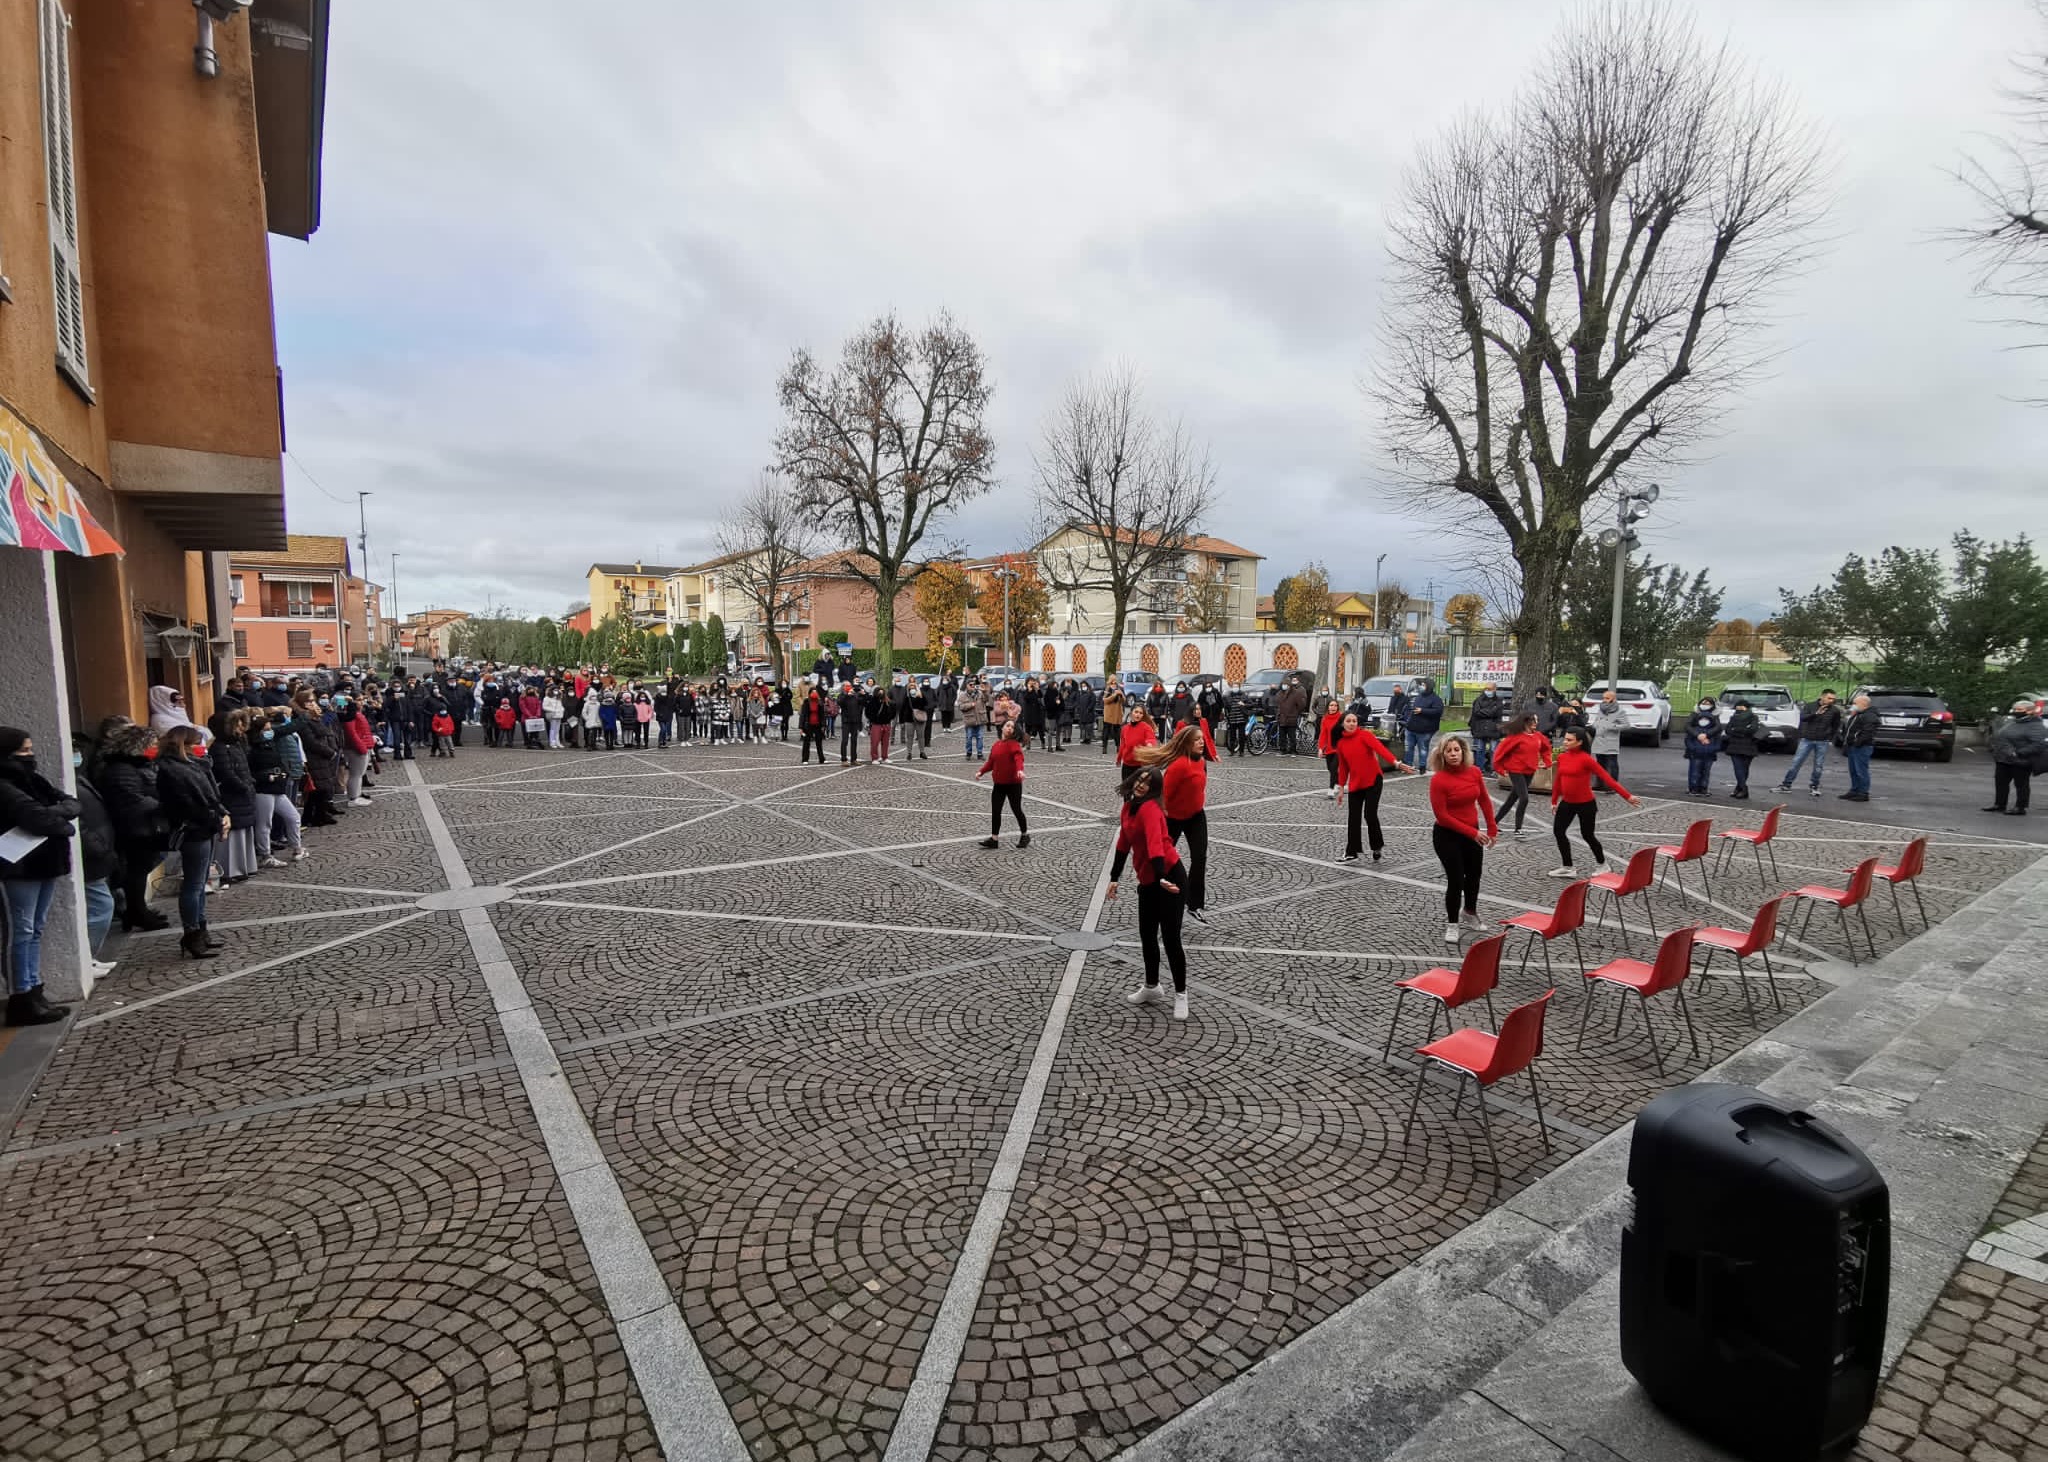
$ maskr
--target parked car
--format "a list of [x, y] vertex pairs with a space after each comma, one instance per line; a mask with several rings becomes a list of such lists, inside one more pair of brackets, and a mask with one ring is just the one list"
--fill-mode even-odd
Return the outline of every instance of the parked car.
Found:
[[1134, 695], [1142, 697], [1149, 693], [1154, 684], [1161, 683], [1161, 678], [1155, 673], [1138, 670], [1125, 669], [1117, 672], [1117, 678], [1127, 699]]
[[1915, 752], [1943, 763], [1953, 759], [1955, 738], [1955, 720], [1944, 699], [1931, 688], [1922, 686], [1861, 686], [1851, 693], [1850, 702], [1859, 694], [1870, 696], [1871, 708], [1879, 714], [1879, 726], [1875, 743], [1876, 749]]
[[[1669, 737], [1673, 711], [1664, 689], [1655, 682], [1647, 680], [1627, 680], [1615, 684], [1617, 698], [1627, 713], [1627, 730], [1621, 735], [1624, 742], [1631, 737], [1656, 743]], [[1585, 688], [1582, 694], [1589, 707], [1598, 701], [1610, 684], [1602, 679]]]
[[1312, 705], [1315, 686], [1313, 672], [1305, 669], [1286, 670], [1277, 668], [1257, 671], [1248, 676], [1241, 687], [1251, 702], [1263, 711], [1270, 712], [1281, 688], [1291, 682], [1298, 683], [1309, 693]]
[[1792, 751], [1797, 745], [1800, 708], [1789, 687], [1782, 684], [1731, 684], [1718, 696], [1717, 713], [1724, 726], [1731, 717], [1737, 700], [1746, 700], [1758, 721], [1757, 744], [1761, 751]]
[[1396, 689], [1404, 690], [1411, 696], [1419, 690], [1422, 677], [1378, 676], [1367, 680], [1358, 688], [1357, 695], [1365, 700], [1372, 715], [1376, 717], [1387, 714]]

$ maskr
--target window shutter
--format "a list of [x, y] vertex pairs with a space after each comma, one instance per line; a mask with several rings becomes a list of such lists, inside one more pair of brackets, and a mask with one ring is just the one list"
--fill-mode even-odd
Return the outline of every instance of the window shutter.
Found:
[[58, 364], [81, 389], [90, 389], [77, 218], [76, 178], [70, 61], [70, 23], [61, 0], [41, 0], [42, 121], [44, 130]]
[[247, 660], [249, 653], [247, 632], [242, 630], [233, 631], [234, 655], [238, 662]]
[[312, 659], [311, 630], [287, 630], [287, 657], [293, 659]]

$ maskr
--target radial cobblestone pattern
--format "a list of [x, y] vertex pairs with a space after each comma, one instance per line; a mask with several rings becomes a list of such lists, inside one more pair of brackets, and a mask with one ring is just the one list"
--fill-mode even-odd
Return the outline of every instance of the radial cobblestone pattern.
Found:
[[[1092, 748], [1029, 756], [1030, 848], [984, 849], [990, 798], [955, 733], [940, 733], [926, 761], [800, 767], [794, 742], [589, 753], [480, 748], [387, 771], [369, 806], [308, 837], [309, 859], [214, 896], [220, 960], [186, 961], [166, 934], [129, 937], [0, 1150], [0, 1456], [30, 1458], [656, 1457], [661, 1393], [643, 1401], [605, 1284], [621, 1235], [580, 1233], [498, 1010], [530, 1007], [615, 1191], [752, 1458], [879, 1457], [898, 1435], [913, 1455], [1026, 1460], [1110, 1456], [1289, 1342], [1486, 1211], [1494, 1179], [1471, 1100], [1427, 1083], [1413, 1136], [1401, 1136], [1429, 1014], [1411, 999], [1390, 1042], [1396, 981], [1459, 955], [1446, 944], [1424, 782], [1397, 778], [1384, 793], [1385, 857], [1340, 865], [1343, 828], [1314, 759], [1228, 760], [1211, 771], [1206, 922], [1188, 920], [1192, 1019], [1122, 999], [1142, 971], [1134, 898], [1097, 901], [1112, 839], [1114, 771]], [[1518, 1188], [1846, 978], [1838, 929], [1821, 920], [1759, 967], [1688, 985], [1691, 1032], [1668, 996], [1651, 1005], [1661, 1071], [1638, 1011], [1588, 997], [1573, 946], [1509, 944], [1496, 1011], [1558, 987], [1539, 1070], [1553, 1145], [1545, 1151], [1526, 1082], [1506, 1082], [1490, 1103], [1504, 1192]], [[1762, 897], [1900, 847], [1913, 830], [1800, 816], [1785, 816], [1775, 874], [1742, 852], [1582, 933], [1585, 963], [1653, 953], [1650, 924], [1742, 923]], [[1933, 843], [1922, 898], [1938, 921], [2037, 854], [1978, 838]], [[1556, 899], [1548, 829], [1488, 853], [1481, 912], [1486, 924]], [[1656, 801], [1601, 809], [1611, 859], [1678, 839], [1702, 808]], [[512, 889], [480, 915], [505, 952], [489, 983], [462, 918], [416, 906], [455, 878]], [[1880, 896], [1870, 926], [1881, 952], [1919, 927]], [[1087, 926], [1114, 942], [1071, 959], [1050, 940]], [[935, 1435], [900, 1426], [913, 1393], [932, 1398]], [[963, 1270], [969, 1232], [986, 1212], [990, 1248]], [[1048, 1033], [1069, 975], [1074, 990], [1058, 1040]], [[934, 1337], [966, 1334], [956, 1365]]]

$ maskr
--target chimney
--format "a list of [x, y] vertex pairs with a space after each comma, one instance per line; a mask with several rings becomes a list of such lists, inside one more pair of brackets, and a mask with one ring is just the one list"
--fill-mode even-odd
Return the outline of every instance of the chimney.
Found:
[[643, 569], [643, 563], [639, 560], [635, 560], [635, 573], [640, 574]]

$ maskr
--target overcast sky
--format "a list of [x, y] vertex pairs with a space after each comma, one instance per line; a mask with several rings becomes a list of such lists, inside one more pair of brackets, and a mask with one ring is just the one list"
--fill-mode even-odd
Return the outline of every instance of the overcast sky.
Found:
[[[1223, 492], [1209, 530], [1265, 554], [1260, 587], [1316, 556], [1338, 587], [1369, 587], [1376, 554], [1413, 589], [1466, 581], [1470, 564], [1379, 495], [1374, 414], [1360, 387], [1371, 371], [1388, 210], [1419, 141], [1510, 92], [1569, 7], [1521, 0], [1234, 4], [708, 4], [631, 0], [572, 7], [532, 0], [355, 0], [335, 9], [326, 121], [323, 226], [310, 243], [272, 240], [293, 531], [356, 533], [357, 490], [370, 489], [371, 569], [408, 611], [429, 604], [561, 614], [593, 559], [686, 562], [709, 554], [718, 514], [770, 457], [776, 376], [796, 345], [830, 356], [849, 332], [890, 308], [915, 321], [945, 306], [980, 339], [993, 366], [1000, 489], [949, 524], [950, 541], [980, 553], [1020, 547], [1029, 523], [1032, 450], [1042, 415], [1070, 376], [1117, 359], [1140, 370], [1152, 401], [1211, 441]], [[1848, 551], [1942, 542], [1954, 528], [2047, 534], [2048, 411], [2020, 404], [2041, 374], [1969, 292], [1970, 268], [1932, 234], [1967, 211], [1945, 169], [1978, 132], [2006, 129], [1999, 92], [2010, 56], [2036, 38], [2025, 0], [1707, 0], [1699, 23], [1787, 84], [1829, 138], [1833, 200], [1825, 262], [1785, 291], [1773, 372], [1733, 403], [1707, 458], [1669, 475], [1647, 539], [1658, 556], [1713, 570], [1733, 615], [1772, 607], [1778, 585], [1816, 582]]]

